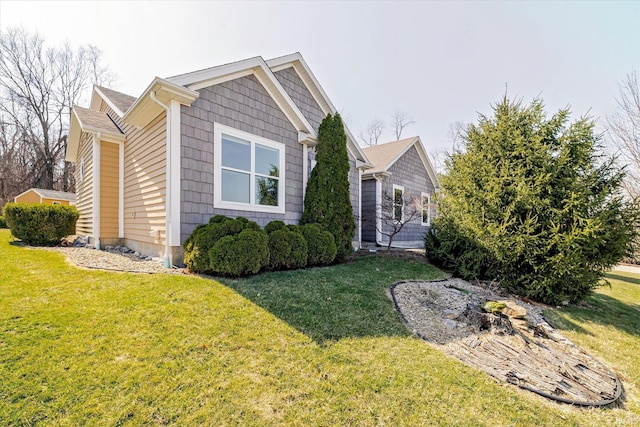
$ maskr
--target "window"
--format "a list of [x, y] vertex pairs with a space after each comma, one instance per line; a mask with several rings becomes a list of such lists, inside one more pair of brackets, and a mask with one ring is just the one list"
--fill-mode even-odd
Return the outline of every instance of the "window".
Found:
[[215, 196], [214, 201], [214, 206], [220, 208], [267, 212], [284, 213], [284, 167], [285, 145], [272, 141], [216, 123], [214, 123], [214, 164], [215, 168], [214, 187]]
[[55, 201], [53, 201], [52, 204], [55, 205], [61, 205], [61, 202]]
[[430, 226], [430, 194], [422, 193], [421, 199], [422, 201], [422, 225], [425, 226]]
[[394, 221], [398, 222], [402, 222], [404, 218], [404, 187], [393, 185], [393, 217]]

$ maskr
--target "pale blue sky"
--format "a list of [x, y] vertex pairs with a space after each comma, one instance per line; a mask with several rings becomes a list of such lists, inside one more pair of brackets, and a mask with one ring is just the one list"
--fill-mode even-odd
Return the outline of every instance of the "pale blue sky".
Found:
[[569, 104], [576, 117], [590, 111], [592, 116], [603, 117], [613, 105], [618, 82], [634, 69], [640, 70], [640, 2], [231, 2], [67, 2], [57, 1], [39, 2], [0, 0], [0, 29], [20, 25], [30, 31], [37, 31], [50, 43], [94, 44], [104, 52], [104, 61], [119, 77], [113, 88], [138, 96], [156, 75], [166, 77], [259, 55], [266, 59], [300, 51], [335, 105], [345, 115], [354, 134], [358, 134], [374, 118], [386, 119], [396, 108], [404, 111], [416, 121], [402, 136], [420, 135], [427, 148], [434, 151], [448, 146], [447, 129], [454, 121], [474, 122], [478, 112], [490, 114], [492, 104], [501, 98], [507, 84], [510, 97], [523, 97], [527, 102], [541, 94], [550, 113]]

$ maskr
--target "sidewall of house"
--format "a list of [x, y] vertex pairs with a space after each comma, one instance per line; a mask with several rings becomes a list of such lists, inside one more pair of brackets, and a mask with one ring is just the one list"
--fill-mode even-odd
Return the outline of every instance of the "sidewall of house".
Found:
[[[219, 214], [231, 217], [243, 216], [263, 226], [273, 220], [280, 220], [292, 224], [297, 224], [301, 218], [303, 207], [303, 146], [298, 141], [297, 131], [257, 79], [250, 75], [199, 90], [200, 97], [190, 106], [181, 106], [181, 242], [185, 241], [197, 225], [205, 223], [213, 216]], [[285, 145], [285, 214], [214, 208], [214, 122]]]
[[[405, 198], [408, 201], [411, 196], [420, 199], [422, 193], [431, 194], [433, 200], [434, 186], [414, 145], [408, 151], [389, 168], [391, 176], [383, 180], [382, 185], [382, 190], [383, 198], [385, 193], [393, 197], [393, 185], [403, 186]], [[421, 211], [416, 217], [404, 226], [401, 232], [394, 236], [393, 240], [398, 243], [405, 242], [414, 242], [419, 243], [423, 241], [425, 232], [430, 228], [422, 225]], [[384, 231], [388, 233], [392, 226], [383, 224]], [[383, 235], [383, 240], [388, 242], [388, 237]]]
[[75, 176], [76, 186], [76, 207], [80, 215], [76, 225], [76, 235], [93, 236], [93, 135], [84, 132], [81, 137], [76, 164]]

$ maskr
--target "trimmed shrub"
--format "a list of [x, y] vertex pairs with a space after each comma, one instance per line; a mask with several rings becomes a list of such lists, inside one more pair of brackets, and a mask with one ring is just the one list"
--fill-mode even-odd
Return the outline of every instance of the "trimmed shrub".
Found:
[[267, 234], [262, 230], [246, 229], [237, 235], [223, 237], [216, 242], [209, 251], [208, 256], [210, 260], [210, 270], [216, 273], [234, 276], [241, 276], [258, 273], [265, 266], [269, 258], [268, 239]]
[[55, 205], [33, 204], [7, 203], [3, 211], [7, 225], [10, 229], [13, 236], [28, 244], [35, 245], [52, 245], [59, 244], [61, 239], [69, 235], [75, 234], [75, 229], [76, 223], [79, 217], [79, 213], [74, 206]]
[[322, 265], [328, 265], [332, 263], [335, 258], [337, 250], [334, 237], [330, 232], [324, 230], [317, 224], [305, 224], [299, 228], [303, 235], [307, 244], [307, 266]]
[[275, 220], [270, 222], [265, 226], [264, 231], [268, 234], [269, 234], [275, 231], [280, 230], [287, 227], [286, 225], [283, 221], [277, 220]]
[[268, 235], [269, 239], [268, 243], [269, 247], [269, 261], [268, 266], [271, 270], [292, 269], [304, 268], [307, 264], [307, 244], [302, 234], [286, 227], [279, 230], [274, 231]]
[[224, 237], [238, 235], [244, 230], [262, 231], [257, 223], [247, 220], [246, 218], [240, 217], [233, 219], [221, 215], [217, 215], [210, 219], [208, 224], [198, 226], [185, 242], [183, 246], [185, 250], [184, 261], [187, 266], [191, 271], [199, 273], [205, 273], [210, 271], [211, 259], [210, 261], [209, 253], [214, 244]]
[[7, 227], [6, 221], [4, 216], [0, 216], [0, 229], [6, 229]]

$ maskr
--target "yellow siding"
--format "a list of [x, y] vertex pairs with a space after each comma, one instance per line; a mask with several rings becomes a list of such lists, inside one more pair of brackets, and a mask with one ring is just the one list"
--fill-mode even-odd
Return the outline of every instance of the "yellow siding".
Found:
[[119, 145], [114, 143], [101, 142], [100, 169], [100, 238], [118, 238], [119, 228]]
[[[164, 245], [165, 241], [166, 217], [166, 116], [164, 112], [142, 129], [138, 129], [122, 121], [103, 100], [100, 110], [107, 113], [128, 136], [124, 146], [124, 230], [125, 238], [149, 244]], [[159, 230], [160, 234], [158, 239], [151, 234], [152, 230]]]
[[67, 200], [53, 199], [47, 198], [43, 198], [42, 201], [43, 204], [58, 204], [67, 206], [69, 205], [69, 201]]
[[[76, 207], [80, 214], [79, 218], [76, 225], [76, 233], [84, 235], [93, 235], [93, 138], [91, 134], [83, 133], [80, 143], [79, 154], [76, 164], [75, 181], [76, 179]], [[84, 160], [84, 179], [81, 179], [81, 165]]]
[[26, 193], [20, 196], [15, 199], [16, 203], [40, 203], [40, 196], [33, 190], [28, 190]]

